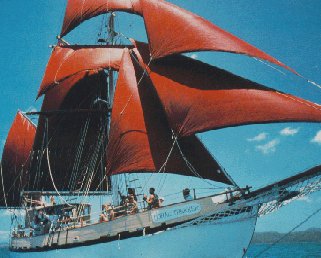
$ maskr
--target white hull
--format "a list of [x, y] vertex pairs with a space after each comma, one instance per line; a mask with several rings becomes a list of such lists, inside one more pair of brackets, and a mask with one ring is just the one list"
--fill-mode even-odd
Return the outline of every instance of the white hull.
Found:
[[112, 242], [104, 246], [110, 255], [105, 257], [122, 257], [134, 258], [138, 257], [161, 258], [168, 258], [170, 257], [181, 258], [193, 257], [198, 258], [231, 257], [242, 257], [247, 249], [251, 240], [255, 228], [256, 218], [250, 218], [235, 222], [222, 224], [213, 224], [199, 225], [176, 229], [171, 230], [148, 236], [133, 238], [125, 240]]
[[216, 204], [213, 198], [209, 197], [203, 199], [177, 204], [159, 209], [122, 217], [110, 222], [93, 224], [88, 226], [61, 231], [51, 235], [45, 235], [30, 237], [12, 237], [10, 247], [14, 251], [41, 251], [102, 243], [107, 250], [106, 257], [176, 257], [242, 257], [247, 249], [254, 231], [258, 212], [258, 204], [247, 205], [240, 200], [229, 207], [228, 203]]

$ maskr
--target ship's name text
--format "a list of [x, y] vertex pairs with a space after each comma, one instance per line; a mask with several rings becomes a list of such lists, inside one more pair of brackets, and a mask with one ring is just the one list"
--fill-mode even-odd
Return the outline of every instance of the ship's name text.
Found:
[[197, 213], [201, 211], [201, 207], [200, 204], [194, 203], [190, 203], [192, 204], [187, 204], [179, 207], [156, 210], [152, 211], [151, 214], [153, 222], [159, 223], [178, 218], [184, 216], [192, 215]]

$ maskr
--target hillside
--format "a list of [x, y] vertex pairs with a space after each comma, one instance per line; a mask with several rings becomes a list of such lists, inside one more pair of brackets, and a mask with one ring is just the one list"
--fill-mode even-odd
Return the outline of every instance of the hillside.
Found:
[[[321, 243], [321, 229], [317, 228], [312, 228], [305, 231], [299, 231], [293, 232], [280, 241], [281, 243], [302, 242], [316, 242]], [[285, 235], [284, 233], [274, 232], [276, 231], [272, 231], [270, 232], [255, 232], [254, 237], [253, 235], [252, 243], [272, 243], [276, 241]]]

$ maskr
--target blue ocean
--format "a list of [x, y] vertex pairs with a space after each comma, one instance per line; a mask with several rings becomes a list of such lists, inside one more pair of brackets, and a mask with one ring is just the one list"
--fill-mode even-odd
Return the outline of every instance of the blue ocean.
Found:
[[[106, 244], [99, 244], [90, 246], [73, 248], [64, 250], [57, 250], [45, 252], [37, 253], [17, 253], [9, 252], [7, 243], [0, 243], [0, 258], [14, 257], [15, 258], [49, 258], [53, 257], [70, 258], [77, 258], [88, 257], [103, 258], [112, 257], [108, 255], [108, 251], [104, 245]], [[258, 257], [279, 258], [306, 258], [321, 257], [321, 245], [318, 243], [296, 243], [286, 244], [282, 243], [274, 246], [265, 252]], [[255, 257], [269, 246], [268, 244], [252, 244], [249, 249], [245, 257], [250, 258]], [[210, 249], [209, 252], [213, 252]]]

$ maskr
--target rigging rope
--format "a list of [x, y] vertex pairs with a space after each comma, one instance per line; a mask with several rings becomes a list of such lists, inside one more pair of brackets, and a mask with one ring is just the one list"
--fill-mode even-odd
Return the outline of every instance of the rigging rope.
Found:
[[[157, 174], [162, 173], [164, 173], [165, 171], [166, 166], [171, 154], [172, 154], [173, 148], [174, 150], [175, 143], [175, 139], [174, 139], [170, 150], [164, 162], [160, 168], [158, 169]], [[154, 173], [151, 173], [151, 174], [147, 181], [145, 181], [145, 183], [142, 189], [144, 190], [151, 179], [153, 177]], [[176, 137], [173, 132], [172, 138], [173, 137], [174, 138]], [[163, 169], [163, 172], [162, 171]]]
[[321, 111], [321, 106], [319, 105], [320, 108], [314, 106], [309, 104], [307, 101], [302, 101], [298, 99], [294, 98], [289, 95], [287, 95], [278, 91], [274, 91], [278, 94], [285, 97], [297, 102], [301, 104], [303, 104], [311, 108], [313, 108], [319, 111]]
[[46, 149], [47, 161], [49, 173], [53, 186], [58, 196], [63, 202], [69, 206], [73, 206], [69, 204], [60, 194], [56, 186], [52, 175], [50, 163], [49, 157], [49, 153], [48, 146]]
[[[143, 73], [140, 78], [138, 82], [137, 83], [137, 90], [140, 85], [143, 79], [146, 74], [149, 75], [149, 74], [145, 67], [143, 69]], [[132, 92], [128, 99], [124, 107], [120, 113], [120, 115], [122, 115], [130, 102], [132, 98], [133, 95]], [[130, 54], [139, 65], [140, 65], [139, 62], [133, 54], [131, 50], [130, 53]], [[152, 56], [151, 55], [148, 63], [147, 66], [148, 68], [149, 66], [153, 59], [152, 60]]]
[[6, 197], [5, 189], [4, 184], [3, 177], [2, 162], [0, 162], [1, 179], [2, 183], [3, 196], [3, 200], [4, 198], [6, 208], [8, 208]]
[[[79, 206], [77, 211], [77, 215], [79, 215], [84, 206], [84, 202], [87, 200], [90, 189], [92, 182], [95, 177], [96, 173], [95, 171], [99, 169], [100, 161], [97, 163], [98, 158], [102, 148], [104, 141], [106, 125], [102, 127], [98, 136], [98, 143], [94, 146], [96, 147], [92, 155], [91, 156], [88, 167], [87, 166], [86, 173], [87, 177], [84, 177], [81, 188], [85, 185], [84, 189], [84, 193], [83, 197], [80, 202], [81, 205]], [[89, 169], [90, 173], [87, 173]]]
[[205, 179], [200, 176], [200, 175], [194, 167], [188, 160], [182, 151], [180, 146], [177, 140], [177, 136], [175, 139], [175, 141], [177, 145], [181, 155], [187, 166], [193, 174], [197, 177], [201, 179], [208, 184], [214, 187], [216, 186], [212, 183], [212, 182]]
[[[44, 130], [41, 142], [40, 150], [37, 151], [36, 157], [38, 161], [36, 165], [36, 171], [33, 183], [33, 189], [37, 188], [36, 187], [36, 184], [38, 188], [38, 186], [40, 178], [41, 171], [41, 166], [44, 154], [44, 152], [45, 148], [44, 148], [46, 136], [46, 131], [47, 131], [46, 127], [48, 126], [47, 122], [45, 122], [45, 130]], [[49, 143], [49, 141], [48, 140], [46, 148], [48, 147]]]
[[79, 168], [81, 163], [81, 159], [84, 148], [86, 137], [88, 131], [90, 120], [90, 115], [86, 120], [85, 125], [81, 133], [80, 140], [80, 142], [77, 149], [75, 160], [71, 174], [71, 176], [69, 184], [69, 189], [72, 190], [76, 187], [75, 186], [77, 180], [77, 176], [79, 176]]
[[[13, 190], [14, 187], [16, 182], [19, 178], [23, 172], [23, 169], [21, 169], [20, 173], [17, 175], [13, 182], [11, 186], [8, 190], [8, 192], [10, 192], [12, 188]], [[1, 198], [0, 200], [4, 199], [5, 198]], [[1, 168], [2, 170], [2, 167]]]
[[[255, 57], [251, 57], [254, 59], [257, 61], [258, 61], [271, 68], [277, 71], [285, 76], [287, 76], [287, 74], [273, 66], [266, 62], [262, 60]], [[317, 83], [305, 77], [300, 74], [295, 74], [299, 77], [303, 79], [310, 84], [315, 86], [319, 88], [320, 89], [321, 89], [321, 85], [320, 85]]]

